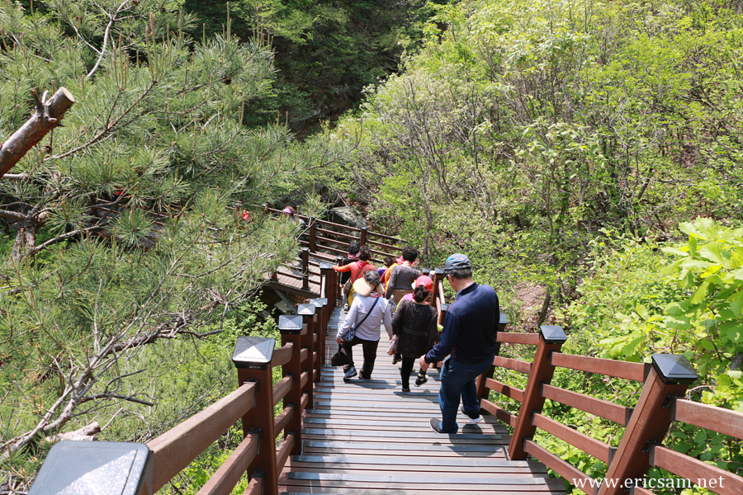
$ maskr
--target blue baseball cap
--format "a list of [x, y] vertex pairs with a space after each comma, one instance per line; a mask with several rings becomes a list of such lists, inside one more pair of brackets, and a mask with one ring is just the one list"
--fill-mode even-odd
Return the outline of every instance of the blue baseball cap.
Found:
[[456, 253], [446, 258], [444, 269], [444, 273], [449, 273], [454, 270], [465, 269], [470, 269], [472, 268], [470, 260], [466, 255], [460, 253]]

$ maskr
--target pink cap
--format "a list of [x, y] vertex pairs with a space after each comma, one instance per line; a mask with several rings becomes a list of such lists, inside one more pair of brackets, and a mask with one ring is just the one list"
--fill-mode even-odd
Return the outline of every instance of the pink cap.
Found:
[[423, 275], [416, 279], [412, 286], [413, 289], [420, 285], [423, 285], [427, 291], [432, 291], [433, 289], [433, 282], [431, 278], [427, 276]]

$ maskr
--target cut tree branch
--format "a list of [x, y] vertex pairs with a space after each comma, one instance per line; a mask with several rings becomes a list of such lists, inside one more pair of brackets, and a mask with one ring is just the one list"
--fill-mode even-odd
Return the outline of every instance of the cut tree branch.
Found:
[[28, 121], [12, 135], [5, 142], [0, 149], [0, 178], [4, 176], [27, 152], [42, 140], [47, 133], [59, 125], [64, 115], [76, 101], [66, 88], [62, 87], [53, 95], [51, 99], [45, 102], [39, 100], [37, 90], [31, 90], [37, 103], [35, 111]]

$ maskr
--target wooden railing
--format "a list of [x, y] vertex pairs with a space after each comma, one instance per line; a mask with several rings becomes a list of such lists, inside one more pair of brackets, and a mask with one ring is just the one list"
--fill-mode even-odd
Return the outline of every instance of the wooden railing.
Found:
[[[333, 262], [337, 256], [344, 256], [348, 254], [347, 248], [350, 242], [357, 241], [362, 246], [368, 246], [373, 256], [371, 260], [376, 263], [382, 263], [383, 259], [388, 256], [399, 257], [404, 239], [369, 231], [366, 227], [358, 228], [298, 214], [294, 216], [305, 222], [305, 231], [300, 239], [300, 244], [308, 249], [308, 253]], [[264, 205], [263, 210], [264, 214], [283, 215], [282, 210], [274, 209]], [[308, 269], [303, 259], [303, 270]]]
[[[743, 414], [726, 409], [701, 404], [683, 398], [689, 385], [699, 377], [684, 356], [653, 354], [651, 363], [638, 363], [563, 354], [560, 349], [567, 338], [560, 326], [542, 326], [539, 334], [498, 333], [498, 344], [517, 344], [537, 346], [532, 363], [496, 355], [490, 370], [479, 377], [477, 383], [482, 409], [514, 428], [508, 451], [511, 460], [524, 460], [530, 455], [573, 484], [582, 479], [587, 494], [616, 495], [621, 493], [652, 494], [652, 490], [639, 486], [651, 467], [658, 467], [719, 494], [743, 494], [743, 477], [664, 446], [663, 442], [673, 421], [683, 422], [743, 440]], [[644, 383], [642, 391], [634, 409], [591, 397], [582, 393], [563, 389], [550, 384], [556, 368], [563, 368]], [[624, 428], [619, 446], [615, 448], [544, 415], [543, 406], [546, 399], [568, 406], [611, 421]], [[616, 485], [605, 482], [599, 486], [594, 479], [533, 441], [538, 428], [609, 465], [605, 480], [616, 480]], [[527, 386], [522, 390], [493, 379], [496, 366], [528, 375]], [[490, 390], [521, 404], [518, 414], [512, 414], [489, 400]]]
[[[30, 493], [56, 493], [67, 488], [66, 493], [115, 493], [152, 494], [169, 484], [173, 478], [241, 419], [244, 439], [200, 490], [199, 495], [230, 494], [245, 473], [249, 475], [249, 484], [243, 495], [278, 495], [278, 477], [290, 454], [300, 454], [302, 442], [302, 412], [313, 407], [313, 386], [319, 380], [329, 319], [338, 297], [337, 282], [327, 266], [322, 278], [323, 297], [298, 306], [298, 315], [279, 317], [281, 347], [277, 347], [274, 338], [242, 336], [238, 338], [232, 359], [237, 369], [238, 387], [235, 391], [146, 444], [105, 442], [60, 442], [53, 447], [39, 473]], [[273, 368], [281, 367], [283, 379], [273, 384]], [[275, 416], [275, 406], [283, 400], [283, 410]], [[284, 438], [279, 447], [275, 447], [279, 435]]]

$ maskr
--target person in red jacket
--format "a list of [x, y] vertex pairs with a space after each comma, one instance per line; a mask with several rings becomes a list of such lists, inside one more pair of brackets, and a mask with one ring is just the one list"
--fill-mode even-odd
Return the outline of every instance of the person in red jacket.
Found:
[[[369, 248], [366, 246], [362, 246], [359, 250], [359, 259], [357, 262], [351, 263], [341, 266], [337, 265], [333, 265], [332, 269], [339, 273], [350, 272], [351, 275], [350, 280], [351, 285], [368, 270], [375, 270], [375, 267], [369, 263], [369, 261], [371, 254]], [[344, 296], [347, 295], [344, 288]]]

